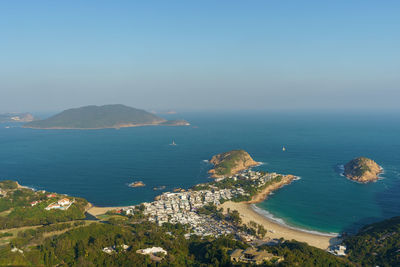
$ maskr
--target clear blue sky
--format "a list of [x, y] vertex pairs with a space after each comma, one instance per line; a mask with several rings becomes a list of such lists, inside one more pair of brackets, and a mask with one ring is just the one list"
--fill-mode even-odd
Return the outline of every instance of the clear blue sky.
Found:
[[276, 109], [280, 108], [311, 109], [389, 109], [398, 107], [400, 98], [400, 1], [210, 1], [39, 1], [10, 1], [0, 1], [0, 111], [53, 111], [90, 104], [120, 103], [147, 109]]

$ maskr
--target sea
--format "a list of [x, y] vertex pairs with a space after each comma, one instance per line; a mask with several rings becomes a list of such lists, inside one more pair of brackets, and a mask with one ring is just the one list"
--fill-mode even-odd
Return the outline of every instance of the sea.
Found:
[[[391, 217], [400, 215], [400, 112], [366, 112], [264, 111], [246, 111], [242, 112], [187, 112], [165, 116], [170, 119], [187, 119], [192, 125], [185, 127], [153, 126], [129, 128], [93, 130], [41, 130], [21, 128], [19, 123], [0, 123], [0, 179], [11, 179], [35, 189], [61, 193], [86, 198], [96, 206], [123, 206], [152, 201], [155, 196], [178, 187], [189, 188], [196, 184], [211, 181], [206, 172], [212, 167], [207, 161], [215, 154], [234, 149], [245, 149], [256, 161], [263, 162], [257, 169], [273, 172], [297, 175], [299, 179], [271, 194], [266, 201], [255, 205], [258, 212], [281, 223], [307, 230], [327, 233], [354, 232], [364, 225]], [[370, 157], [385, 169], [377, 183], [361, 184], [348, 180], [342, 174], [344, 163], [358, 156]], [[147, 186], [132, 188], [127, 185], [135, 181], [143, 181]], [[157, 191], [152, 188], [166, 186], [165, 190]], [[177, 145], [169, 145], [174, 141]]]

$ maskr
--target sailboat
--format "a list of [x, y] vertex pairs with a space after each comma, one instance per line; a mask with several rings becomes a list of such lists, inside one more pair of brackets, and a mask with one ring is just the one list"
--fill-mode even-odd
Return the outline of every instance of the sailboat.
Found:
[[286, 149], [284, 145], [282, 148], [282, 151], [286, 151]]
[[176, 146], [176, 142], [175, 144], [174, 139], [170, 145], [172, 146]]

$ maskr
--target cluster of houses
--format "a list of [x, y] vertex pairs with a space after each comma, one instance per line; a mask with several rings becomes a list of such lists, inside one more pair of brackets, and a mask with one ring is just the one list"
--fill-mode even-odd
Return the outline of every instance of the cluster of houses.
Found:
[[194, 212], [199, 208], [207, 204], [219, 205], [222, 198], [223, 199], [228, 200], [237, 195], [245, 192], [240, 188], [238, 189], [206, 190], [181, 192], [177, 193], [173, 193], [167, 192], [158, 197], [156, 201], [149, 203], [143, 203], [144, 207], [144, 214], [149, 216], [149, 220], [157, 223], [161, 225], [166, 222], [186, 224], [189, 224], [193, 226], [197, 226], [198, 220], [198, 215]]
[[[243, 188], [220, 189], [213, 185], [209, 185], [209, 189], [205, 190], [191, 191], [186, 191], [182, 190], [174, 193], [166, 192], [156, 198], [156, 200], [150, 203], [143, 203], [144, 209], [143, 213], [148, 216], [149, 221], [155, 222], [160, 225], [164, 223], [178, 223], [191, 226], [192, 234], [203, 236], [212, 235], [216, 236], [234, 233], [237, 233], [233, 226], [223, 221], [214, 220], [207, 216], [198, 213], [197, 210], [205, 205], [212, 204], [217, 206], [221, 204], [221, 201], [229, 200], [235, 197], [249, 195]], [[236, 179], [253, 180], [256, 187], [261, 186], [278, 174], [274, 173], [264, 174], [248, 170], [238, 174], [223, 179]], [[128, 215], [133, 214], [134, 209], [130, 207], [119, 211], [121, 213], [123, 212]], [[244, 232], [242, 238], [252, 240], [252, 236], [247, 236]]]

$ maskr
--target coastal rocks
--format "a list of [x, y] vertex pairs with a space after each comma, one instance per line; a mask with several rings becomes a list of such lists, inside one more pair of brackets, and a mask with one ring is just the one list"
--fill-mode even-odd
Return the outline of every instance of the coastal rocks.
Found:
[[159, 186], [157, 187], [153, 187], [154, 192], [155, 191], [163, 190], [167, 187], [165, 186]]
[[382, 169], [377, 163], [370, 159], [365, 157], [358, 157], [348, 162], [344, 167], [344, 175], [348, 178], [354, 181], [362, 183], [366, 183], [378, 180], [378, 176], [382, 171]]
[[220, 178], [230, 176], [247, 169], [251, 167], [259, 165], [259, 163], [253, 160], [247, 152], [243, 150], [233, 150], [231, 151], [219, 154], [213, 156], [210, 161], [215, 167], [208, 172], [210, 173], [212, 178]]
[[143, 187], [146, 185], [141, 181], [136, 181], [131, 183], [127, 186], [132, 187]]
[[185, 189], [179, 188], [175, 188], [174, 187], [173, 192], [185, 192]]

